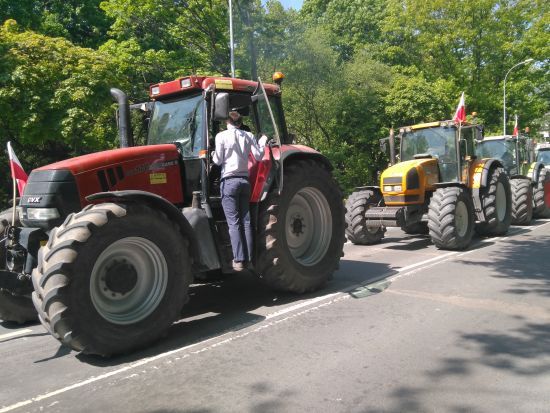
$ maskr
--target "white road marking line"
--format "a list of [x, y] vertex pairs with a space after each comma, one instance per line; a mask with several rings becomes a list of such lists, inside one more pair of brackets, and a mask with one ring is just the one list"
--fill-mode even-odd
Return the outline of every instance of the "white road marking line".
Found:
[[24, 330], [19, 330], [8, 333], [1, 335], [0, 336], [0, 341], [1, 341], [5, 339], [22, 335], [32, 332], [34, 330], [28, 329], [22, 329]]
[[[231, 342], [235, 340], [264, 330], [270, 327], [327, 306], [350, 297], [347, 292], [366, 284], [362, 283], [346, 289], [346, 291], [329, 294], [309, 300], [288, 308], [297, 309], [302, 308], [314, 303], [316, 303], [332, 297], [332, 300], [304, 310], [281, 319], [271, 321], [266, 324], [261, 323], [255, 328], [249, 331], [245, 331], [240, 333], [230, 332], [204, 340], [200, 342], [169, 351], [152, 357], [146, 358], [119, 369], [104, 374], [99, 376], [95, 376], [88, 379], [42, 395], [1, 408], [0, 413], [5, 413], [30, 404], [41, 401], [80, 387], [93, 383], [170, 356], [207, 343], [227, 337], [226, 339], [194, 351], [189, 354], [184, 354], [176, 359], [185, 359], [192, 355], [201, 353]], [[482, 244], [477, 248], [463, 253], [455, 252], [450, 252], [442, 256], [429, 259], [409, 266], [394, 270], [385, 274], [393, 274], [393, 271], [398, 272], [398, 274], [385, 278], [391, 280], [396, 279], [436, 265], [449, 260], [456, 256], [462, 256], [477, 251], [485, 246], [490, 246]], [[272, 318], [289, 312], [293, 310], [284, 309], [266, 316]], [[533, 230], [550, 224], [550, 222], [546, 222], [529, 229]], [[495, 238], [498, 242], [501, 238]], [[369, 281], [371, 283], [376, 281]]]

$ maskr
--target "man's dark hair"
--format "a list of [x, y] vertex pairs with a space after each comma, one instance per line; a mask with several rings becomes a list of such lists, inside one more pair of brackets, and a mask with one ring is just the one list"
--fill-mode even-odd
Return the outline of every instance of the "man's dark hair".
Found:
[[229, 114], [228, 122], [234, 126], [239, 127], [242, 123], [242, 116], [239, 112], [235, 111], [230, 111]]

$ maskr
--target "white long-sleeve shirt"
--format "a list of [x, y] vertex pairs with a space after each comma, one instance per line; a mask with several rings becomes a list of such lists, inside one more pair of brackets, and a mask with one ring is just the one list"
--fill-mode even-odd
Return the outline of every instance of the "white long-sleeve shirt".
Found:
[[228, 129], [217, 134], [215, 138], [215, 150], [213, 156], [213, 162], [222, 167], [222, 179], [233, 176], [248, 177], [248, 162], [249, 154], [252, 153], [253, 157], [258, 161], [262, 159], [264, 153], [265, 141], [264, 137], [257, 142], [252, 133], [244, 131], [232, 125], [228, 124]]

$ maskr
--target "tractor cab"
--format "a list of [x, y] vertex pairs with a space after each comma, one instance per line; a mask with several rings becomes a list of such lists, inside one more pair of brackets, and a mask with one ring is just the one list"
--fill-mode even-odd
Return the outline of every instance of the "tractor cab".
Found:
[[399, 137], [400, 143], [400, 161], [410, 161], [420, 159], [436, 159], [440, 176], [440, 182], [465, 182], [471, 161], [475, 157], [474, 146], [474, 141], [481, 138], [482, 132], [480, 128], [474, 125], [467, 124], [459, 127], [451, 121], [443, 121], [420, 124], [400, 129]]
[[527, 175], [530, 165], [535, 161], [534, 150], [534, 146], [532, 140], [524, 136], [508, 136], [494, 136], [486, 137], [481, 141], [477, 142], [476, 149], [476, 154], [482, 158], [495, 158], [501, 161], [505, 170], [510, 176], [521, 175]]
[[[287, 132], [280, 96], [280, 81], [275, 85], [262, 85], [258, 82], [236, 79], [191, 76], [151, 86], [150, 91], [151, 102], [145, 105], [132, 105], [147, 112], [147, 132], [146, 145], [154, 145], [172, 143], [177, 146], [183, 165], [183, 184], [184, 204], [189, 205], [192, 201], [193, 193], [201, 190], [203, 201], [209, 201], [211, 197], [219, 197], [220, 169], [210, 161], [210, 152], [214, 150], [216, 134], [225, 128], [225, 120], [230, 110], [237, 110], [245, 118], [243, 123], [258, 139], [263, 133], [272, 139], [279, 138], [279, 144], [291, 143], [292, 139]], [[257, 177], [259, 167], [253, 160], [250, 165], [251, 182]]]

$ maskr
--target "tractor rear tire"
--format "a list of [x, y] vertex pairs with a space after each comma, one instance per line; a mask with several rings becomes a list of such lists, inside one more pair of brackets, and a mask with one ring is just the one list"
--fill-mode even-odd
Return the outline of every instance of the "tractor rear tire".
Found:
[[512, 200], [509, 179], [503, 168], [497, 167], [490, 170], [487, 187], [481, 189], [480, 192], [482, 207], [486, 221], [476, 225], [476, 232], [483, 236], [499, 236], [507, 233], [512, 221]]
[[344, 234], [345, 228], [344, 209], [341, 190], [327, 168], [313, 160], [300, 160], [285, 165], [283, 192], [279, 196], [276, 191], [272, 191], [260, 206], [258, 224], [257, 251], [257, 272], [266, 284], [274, 290], [301, 293], [313, 291], [323, 287], [338, 267], [340, 259], [343, 255]]
[[534, 193], [533, 197], [534, 201], [534, 213], [535, 218], [550, 218], [550, 169], [542, 168], [539, 174], [538, 180], [534, 189]]
[[[0, 320], [7, 322], [14, 322], [20, 324], [37, 320], [37, 314], [35, 310], [30, 296], [13, 294], [9, 291], [0, 289]], [[4, 238], [4, 232], [8, 225], [12, 220], [12, 208], [4, 211], [0, 212], [0, 239]], [[5, 254], [5, 241], [0, 241], [0, 269], [4, 269], [6, 257]], [[16, 226], [20, 226], [19, 217], [16, 214]]]
[[469, 246], [474, 232], [475, 221], [473, 200], [470, 195], [465, 189], [458, 187], [446, 187], [438, 188], [434, 193], [429, 203], [428, 220], [429, 233], [433, 243], [440, 249], [451, 250], [463, 250]]
[[87, 354], [107, 356], [129, 352], [141, 348], [158, 339], [180, 315], [192, 279], [191, 262], [188, 251], [188, 240], [177, 230], [177, 226], [161, 212], [142, 204], [126, 204], [105, 203], [86, 207], [81, 212], [69, 215], [61, 226], [52, 230], [47, 245], [40, 249], [37, 268], [33, 271], [33, 300], [43, 326], [57, 339], [74, 350]]
[[524, 178], [516, 178], [510, 179], [510, 183], [512, 200], [512, 206], [511, 210], [512, 214], [512, 225], [529, 225], [533, 216], [533, 191], [531, 183], [531, 180]]
[[346, 203], [346, 225], [347, 223], [346, 233], [347, 239], [356, 245], [371, 245], [379, 243], [384, 236], [385, 228], [381, 226], [379, 227], [367, 227], [366, 224], [365, 214], [370, 207], [378, 205], [382, 198], [382, 195], [372, 190], [359, 190], [350, 195]]

